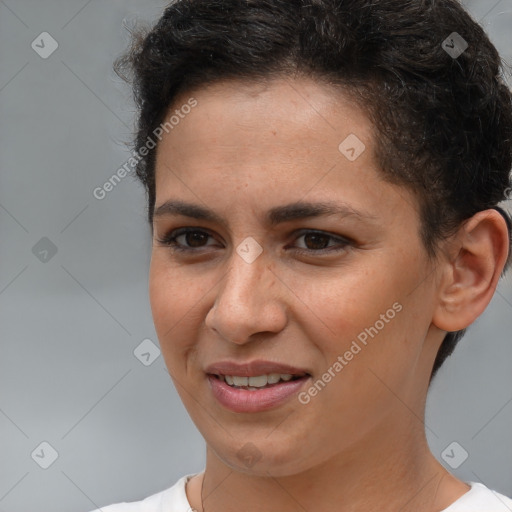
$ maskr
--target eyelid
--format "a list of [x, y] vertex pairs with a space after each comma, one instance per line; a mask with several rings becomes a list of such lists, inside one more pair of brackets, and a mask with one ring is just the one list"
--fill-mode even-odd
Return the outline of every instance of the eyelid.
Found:
[[321, 230], [310, 228], [301, 228], [301, 229], [294, 231], [292, 235], [296, 238], [303, 236], [307, 234], [317, 234], [332, 238], [332, 239], [345, 244], [353, 244], [356, 242], [348, 237], [328, 232], [328, 231]]
[[202, 248], [193, 249], [193, 248], [181, 247], [174, 243], [177, 238], [186, 234], [199, 232], [200, 233], [205, 234], [212, 238], [216, 238], [208, 229], [194, 226], [186, 227], [173, 229], [162, 237], [158, 237], [156, 238], [158, 242], [166, 246], [171, 246], [175, 250], [179, 250], [191, 252], [199, 252]]
[[[293, 247], [291, 249], [297, 252], [312, 255], [318, 255], [346, 250], [346, 246], [355, 246], [355, 241], [347, 237], [312, 228], [302, 228], [294, 231], [291, 235], [294, 242], [299, 238], [308, 234], [318, 234], [326, 237], [337, 243], [338, 248], [333, 246], [318, 250]], [[175, 251], [185, 253], [199, 253], [204, 249], [212, 245], [208, 245], [198, 248], [182, 247], [175, 242], [177, 238], [186, 234], [199, 232], [207, 235], [212, 238], [216, 238], [209, 229], [200, 227], [191, 226], [173, 229], [167, 235], [157, 239], [158, 242], [170, 248]]]

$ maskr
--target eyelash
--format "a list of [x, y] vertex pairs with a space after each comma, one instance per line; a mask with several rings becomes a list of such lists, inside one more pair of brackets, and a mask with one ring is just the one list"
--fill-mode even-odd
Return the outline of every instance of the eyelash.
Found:
[[[204, 230], [195, 228], [181, 228], [173, 231], [161, 239], [156, 239], [159, 243], [169, 247], [174, 251], [184, 253], [189, 253], [198, 252], [209, 246], [207, 246], [196, 248], [192, 248], [180, 246], [176, 240], [178, 237], [192, 233], [198, 233], [205, 234], [213, 238], [211, 234]], [[300, 238], [309, 234], [319, 235], [338, 242], [341, 247], [335, 248], [326, 248], [317, 250], [309, 249], [296, 248], [295, 252], [319, 255], [328, 253], [345, 251], [346, 247], [354, 243], [348, 239], [347, 239], [324, 232], [315, 230], [307, 230], [305, 229], [298, 232], [296, 239]]]

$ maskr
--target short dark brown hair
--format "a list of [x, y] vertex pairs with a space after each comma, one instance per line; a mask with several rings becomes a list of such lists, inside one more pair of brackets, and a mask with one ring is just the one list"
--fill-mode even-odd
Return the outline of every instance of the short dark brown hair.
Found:
[[[384, 179], [409, 188], [417, 197], [420, 208], [421, 236], [430, 258], [435, 256], [439, 242], [449, 237], [468, 219], [481, 210], [496, 208], [506, 218], [510, 235], [512, 223], [507, 213], [498, 206], [511, 190], [510, 172], [512, 165], [512, 108], [511, 93], [504, 80], [504, 66], [497, 51], [480, 25], [454, 0], [178, 0], [171, 3], [152, 30], [135, 34], [130, 50], [116, 61], [115, 68], [119, 75], [132, 82], [139, 113], [135, 150], [139, 151], [162, 122], [178, 94], [221, 80], [265, 80], [273, 77], [302, 75], [338, 86], [351, 96], [366, 113], [375, 126], [376, 154]], [[151, 225], [155, 203], [155, 150], [151, 150], [137, 164], [136, 173], [146, 188], [148, 199], [148, 218]], [[447, 333], [437, 355], [431, 375], [431, 379], [464, 334], [463, 330]], [[510, 252], [506, 267], [511, 263]]]

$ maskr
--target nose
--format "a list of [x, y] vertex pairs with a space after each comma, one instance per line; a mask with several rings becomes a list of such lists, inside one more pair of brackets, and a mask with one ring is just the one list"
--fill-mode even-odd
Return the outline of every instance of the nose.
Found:
[[277, 333], [284, 329], [287, 322], [286, 308], [281, 296], [284, 286], [263, 256], [252, 263], [247, 263], [235, 252], [230, 267], [222, 281], [213, 306], [210, 310], [205, 320], [206, 326], [222, 338], [232, 343], [243, 345], [254, 339], [253, 335], [264, 333]]

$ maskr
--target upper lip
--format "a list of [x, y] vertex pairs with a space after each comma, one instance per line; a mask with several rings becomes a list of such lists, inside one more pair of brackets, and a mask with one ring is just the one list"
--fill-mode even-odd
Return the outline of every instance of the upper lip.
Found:
[[285, 364], [261, 360], [257, 360], [244, 363], [239, 363], [231, 361], [222, 361], [209, 365], [204, 372], [210, 374], [236, 376], [243, 376], [252, 377], [261, 375], [274, 373], [279, 374], [290, 374], [296, 376], [310, 375], [306, 370]]

